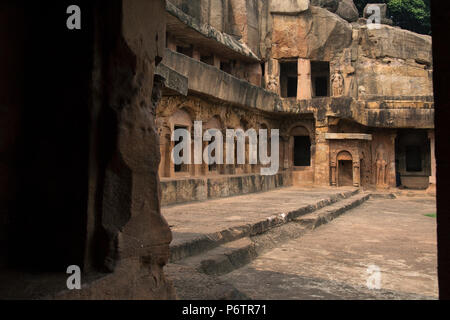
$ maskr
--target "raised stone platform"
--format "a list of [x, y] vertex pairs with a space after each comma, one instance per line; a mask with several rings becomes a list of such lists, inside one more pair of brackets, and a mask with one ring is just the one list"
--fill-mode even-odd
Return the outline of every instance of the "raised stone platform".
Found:
[[252, 193], [268, 191], [278, 188], [292, 185], [292, 178], [290, 172], [286, 171], [272, 176], [264, 176], [257, 174], [231, 175], [215, 175], [199, 177], [162, 178], [161, 177], [162, 199], [162, 206], [176, 204], [197, 201], [203, 201], [208, 199], [221, 198]]
[[358, 193], [360, 189], [352, 188], [310, 188], [290, 187], [267, 192], [181, 205], [163, 208], [162, 212], [169, 224], [173, 235], [173, 240], [171, 244], [171, 260], [176, 261], [218, 246], [226, 242], [233, 241], [246, 236], [261, 234], [274, 227], [288, 222], [302, 215], [307, 214], [343, 199], [348, 198]]

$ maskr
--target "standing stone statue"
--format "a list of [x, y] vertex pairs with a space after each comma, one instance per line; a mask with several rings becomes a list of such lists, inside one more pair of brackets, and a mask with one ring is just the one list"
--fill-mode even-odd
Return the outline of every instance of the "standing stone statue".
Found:
[[344, 79], [341, 73], [337, 71], [334, 74], [331, 79], [332, 83], [332, 88], [333, 96], [341, 96], [343, 95], [344, 87]]
[[384, 187], [387, 185], [386, 180], [387, 165], [386, 154], [385, 150], [383, 145], [379, 145], [376, 151], [376, 164], [377, 168], [376, 173], [376, 185], [380, 187]]

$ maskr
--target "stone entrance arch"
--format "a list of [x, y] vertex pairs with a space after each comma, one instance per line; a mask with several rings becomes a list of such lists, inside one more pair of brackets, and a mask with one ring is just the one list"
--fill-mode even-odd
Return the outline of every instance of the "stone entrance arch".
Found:
[[342, 151], [337, 157], [337, 185], [340, 186], [352, 186], [353, 184], [353, 159], [352, 155], [348, 152], [346, 151]]
[[348, 150], [343, 150], [338, 152], [335, 159], [331, 163], [331, 185], [340, 187], [341, 186], [349, 186], [360, 187], [360, 162], [358, 156], [353, 156]]
[[293, 181], [294, 185], [309, 185], [314, 183], [315, 157], [315, 138], [312, 129], [306, 123], [298, 122], [293, 125], [289, 128], [288, 135], [287, 153], [285, 156], [288, 161], [288, 167], [292, 169], [293, 175]]

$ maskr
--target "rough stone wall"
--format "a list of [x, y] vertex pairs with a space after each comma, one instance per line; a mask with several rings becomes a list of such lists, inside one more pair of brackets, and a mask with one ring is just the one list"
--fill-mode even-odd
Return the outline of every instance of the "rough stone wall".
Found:
[[314, 60], [324, 60], [328, 61], [332, 60], [346, 48], [350, 46], [352, 37], [352, 30], [351, 25], [341, 18], [325, 9], [318, 7], [311, 7], [310, 9], [296, 16], [284, 15], [274, 15], [273, 19], [272, 50], [272, 58], [279, 59], [297, 57]]
[[[162, 59], [165, 47], [165, 28], [164, 1], [128, 0], [119, 0], [98, 9], [99, 16], [95, 25], [101, 30], [108, 30], [109, 36], [99, 32], [102, 54], [97, 58], [103, 61], [96, 66], [102, 70], [94, 80], [94, 93], [102, 96], [94, 103], [100, 103], [104, 114], [108, 114], [110, 131], [101, 139], [97, 143], [100, 149], [109, 150], [104, 161], [105, 168], [98, 162], [98, 170], [105, 172], [98, 176], [97, 189], [90, 192], [90, 197], [97, 197], [99, 212], [96, 217], [91, 217], [99, 227], [95, 229], [97, 235], [91, 238], [98, 243], [88, 243], [95, 255], [103, 255], [103, 265], [111, 273], [85, 285], [82, 290], [75, 292], [63, 292], [53, 297], [59, 299], [166, 299], [175, 298], [174, 290], [171, 284], [165, 277], [163, 269], [169, 258], [169, 247], [172, 237], [168, 224], [160, 213], [161, 193], [158, 171], [159, 161], [159, 138], [155, 125], [156, 108], [161, 97], [162, 81], [154, 75], [156, 66]], [[153, 19], [147, 19], [150, 11], [153, 15]], [[105, 86], [99, 85], [96, 81], [101, 81]], [[104, 23], [108, 28], [102, 29]]]
[[310, 6], [308, 10], [295, 14], [272, 14], [271, 53], [271, 59], [294, 59], [299, 58], [318, 61], [330, 61], [331, 76], [336, 72], [343, 74], [344, 95], [358, 98], [358, 88], [368, 96], [411, 96], [412, 91], [417, 96], [432, 96], [432, 70], [431, 37], [417, 34], [403, 29], [382, 25], [377, 28], [366, 26], [364, 22], [351, 24], [340, 17], [324, 3], [319, 4], [325, 8]]
[[[381, 24], [378, 28], [366, 25], [364, 19], [358, 20], [359, 15], [352, 0], [329, 0], [261, 1], [250, 9], [248, 1], [228, 0], [229, 14], [224, 24], [229, 27], [225, 32], [235, 35], [243, 41], [251, 44], [253, 51], [255, 40], [250, 34], [252, 13], [257, 12], [260, 55], [265, 64], [264, 82], [268, 90], [280, 95], [280, 62], [298, 61], [298, 90], [297, 99], [281, 99], [280, 108], [275, 100], [262, 98], [251, 91], [243, 90], [244, 86], [235, 87], [230, 85], [223, 87], [226, 77], [202, 68], [173, 55], [169, 64], [189, 78], [189, 88], [223, 100], [266, 111], [272, 111], [265, 108], [269, 103], [275, 106], [274, 110], [300, 114], [314, 114], [315, 120], [314, 131], [314, 177], [310, 178], [315, 184], [330, 185], [330, 142], [324, 138], [325, 134], [334, 132], [330, 118], [346, 118], [366, 127], [341, 128], [342, 132], [366, 132], [367, 127], [387, 128], [391, 129], [412, 126], [419, 128], [430, 128], [433, 122], [431, 37]], [[311, 61], [324, 61], [329, 63], [329, 97], [312, 99], [308, 91], [314, 91], [311, 76]], [[361, 166], [361, 185], [374, 184], [374, 161], [371, 142], [360, 146], [366, 155]], [[395, 170], [389, 157], [388, 183], [392, 187], [395, 182]], [[385, 147], [390, 158], [396, 154], [392, 144]], [[390, 130], [380, 131], [377, 136], [390, 135]], [[295, 175], [303, 177], [310, 172], [298, 171]], [[211, 86], [207, 84], [217, 83], [212, 79], [220, 79], [220, 84]], [[346, 142], [354, 147], [359, 148], [356, 142]], [[205, 75], [212, 78], [204, 82]], [[248, 100], [249, 95], [258, 98]], [[386, 138], [385, 144], [389, 144], [390, 138]]]

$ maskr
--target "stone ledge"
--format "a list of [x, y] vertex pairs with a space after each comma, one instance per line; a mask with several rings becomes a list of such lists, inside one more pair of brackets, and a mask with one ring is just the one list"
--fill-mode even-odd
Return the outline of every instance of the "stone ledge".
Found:
[[161, 62], [156, 69], [155, 74], [160, 76], [164, 78], [164, 85], [165, 89], [167, 89], [171, 92], [185, 96], [187, 96], [188, 92], [188, 79], [176, 71], [168, 67]]
[[237, 106], [251, 108], [269, 112], [276, 112], [281, 110], [281, 101], [278, 95], [262, 88], [251, 84], [244, 80], [239, 79], [215, 67], [168, 49], [166, 49], [163, 63], [170, 68], [188, 78], [188, 87], [190, 91], [216, 99]]
[[[177, 30], [180, 30], [180, 36], [187, 37], [197, 40], [205, 47], [218, 48], [217, 52], [221, 51], [226, 55], [230, 56], [237, 59], [244, 60], [255, 63], [260, 61], [259, 57], [249, 48], [244, 44], [238, 41], [230, 35], [219, 31], [213, 27], [209, 25], [201, 23], [193, 17], [185, 13], [167, 0], [166, 1], [166, 10], [169, 15], [168, 18], [167, 30], [177, 35], [178, 34]], [[178, 27], [172, 27], [176, 25]]]

